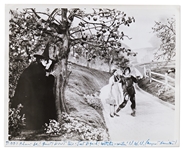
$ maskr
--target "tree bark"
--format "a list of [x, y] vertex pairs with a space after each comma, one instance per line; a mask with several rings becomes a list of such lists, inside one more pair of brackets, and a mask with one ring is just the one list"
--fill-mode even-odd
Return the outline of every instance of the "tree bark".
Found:
[[65, 33], [64, 31], [62, 42], [63, 40], [63, 45], [59, 50], [58, 58], [58, 62], [56, 66], [55, 64], [55, 70], [54, 68], [55, 74], [55, 98], [57, 114], [57, 118], [58, 122], [61, 122], [62, 120], [62, 112], [70, 113], [69, 112], [69, 111], [66, 104], [65, 97], [65, 91], [68, 78], [67, 67], [68, 59], [70, 50], [69, 43], [69, 31], [68, 33], [69, 28], [67, 25], [67, 9], [62, 9], [62, 20], [64, 27]]
[[[55, 101], [56, 105], [57, 117], [58, 122], [61, 122], [62, 120], [62, 114], [61, 103], [60, 99], [61, 101], [61, 91], [60, 93], [61, 85], [60, 87], [61, 83], [60, 85], [61, 79], [61, 75], [58, 73], [56, 73], [55, 78], [55, 82], [54, 86], [55, 84], [54, 88], [55, 86], [54, 92], [55, 90]], [[60, 70], [61, 70], [60, 62], [59, 62], [56, 67], [55, 71]]]
[[70, 113], [69, 112], [69, 111], [66, 104], [65, 95], [65, 91], [67, 83], [69, 76], [67, 72], [67, 59], [62, 59], [62, 60], [58, 62], [55, 68], [55, 84], [54, 88], [55, 86], [54, 92], [55, 90], [55, 101], [56, 105], [57, 117], [58, 122], [61, 122], [62, 120], [62, 112]]
[[69, 113], [68, 109], [66, 105], [65, 96], [65, 92], [67, 80], [68, 76], [67, 78], [67, 59], [62, 59], [61, 63], [62, 61], [62, 71], [63, 71], [61, 75], [61, 81], [60, 82], [61, 86], [60, 90], [61, 96], [61, 108], [62, 112], [64, 112]]

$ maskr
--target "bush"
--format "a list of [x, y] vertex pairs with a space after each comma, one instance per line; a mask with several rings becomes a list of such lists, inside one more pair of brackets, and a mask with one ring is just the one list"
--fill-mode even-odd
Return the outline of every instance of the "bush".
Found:
[[44, 130], [47, 134], [54, 135], [60, 135], [61, 133], [61, 127], [59, 123], [55, 120], [51, 120], [50, 118], [48, 125], [46, 122], [45, 125]]
[[17, 83], [19, 78], [23, 71], [29, 64], [30, 63], [28, 63], [26, 58], [22, 58], [24, 59], [20, 62], [15, 60], [16, 57], [12, 55], [14, 54], [14, 53], [10, 51], [9, 56], [10, 56], [9, 59], [9, 96], [11, 99], [14, 95]]
[[61, 125], [57, 122], [54, 120], [50, 120], [50, 124], [46, 124], [44, 131], [45, 130], [47, 134], [53, 135], [62, 135], [67, 138], [68, 137], [72, 137], [73, 134], [75, 134], [79, 135], [80, 139], [84, 141], [88, 141], [86, 140], [92, 141], [90, 140], [96, 141], [100, 141], [109, 140], [108, 137], [107, 131], [101, 128], [95, 128], [85, 123], [80, 121], [73, 117], [65, 113], [62, 113], [62, 119], [63, 123]]
[[84, 97], [86, 101], [89, 105], [90, 106], [94, 108], [94, 109], [98, 109], [103, 110], [103, 106], [99, 97], [95, 94], [93, 95], [84, 95]]
[[25, 121], [25, 117], [24, 113], [22, 116], [20, 112], [22, 111], [21, 110], [23, 107], [20, 103], [17, 107], [18, 108], [10, 108], [9, 111], [9, 132], [10, 140], [13, 136], [14, 137], [18, 135], [20, 135], [21, 131], [21, 129], [23, 129], [26, 125]]
[[167, 87], [163, 85], [158, 84], [154, 87], [158, 88], [157, 96], [159, 97], [164, 93], [169, 90], [171, 89], [169, 88], [167, 88]]
[[90, 140], [97, 141], [101, 141], [108, 140], [108, 136], [107, 131], [102, 128], [96, 128], [78, 120], [75, 118], [65, 113], [63, 113], [62, 118], [64, 122], [61, 126], [62, 129], [62, 133], [72, 134], [75, 133], [79, 135], [81, 139], [81, 140], [88, 141], [86, 140], [92, 141]]

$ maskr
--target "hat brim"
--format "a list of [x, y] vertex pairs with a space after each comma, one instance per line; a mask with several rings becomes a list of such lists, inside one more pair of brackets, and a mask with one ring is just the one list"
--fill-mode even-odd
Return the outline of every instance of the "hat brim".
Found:
[[42, 55], [36, 54], [32, 55], [37, 58], [42, 58], [47, 60], [48, 59], [52, 60], [54, 63], [58, 62], [58, 61], [50, 58], [46, 58]]
[[37, 54], [32, 55], [35, 57], [46, 58], [44, 56]]
[[53, 63], [57, 63], [58, 61], [50, 58], [50, 61], [51, 59]]

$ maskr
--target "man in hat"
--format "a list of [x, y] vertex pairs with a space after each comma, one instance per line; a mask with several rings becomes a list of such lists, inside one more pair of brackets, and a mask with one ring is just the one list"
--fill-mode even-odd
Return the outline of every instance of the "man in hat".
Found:
[[124, 69], [123, 74], [121, 77], [122, 88], [123, 90], [124, 101], [121, 103], [116, 111], [117, 114], [121, 109], [125, 107], [129, 99], [131, 102], [131, 107], [132, 111], [131, 115], [134, 116], [135, 116], [136, 112], [136, 108], [135, 93], [135, 89], [133, 85], [133, 83], [136, 83], [137, 81], [137, 80], [134, 76], [129, 73], [131, 73], [131, 69], [128, 67]]
[[43, 53], [41, 54], [35, 54], [34, 57], [36, 57], [36, 61], [31, 63], [23, 72], [20, 77], [18, 81], [14, 96], [11, 101], [11, 107], [12, 107], [16, 108], [18, 104], [22, 104], [23, 105], [22, 114], [25, 114], [26, 122], [26, 128], [29, 129], [40, 129], [44, 124], [45, 123], [49, 121], [49, 119], [56, 119], [56, 110], [54, 97], [53, 92], [54, 78], [51, 74], [46, 76], [47, 72], [54, 68], [53, 67], [55, 62], [55, 61], [49, 57], [49, 43], [48, 43]]

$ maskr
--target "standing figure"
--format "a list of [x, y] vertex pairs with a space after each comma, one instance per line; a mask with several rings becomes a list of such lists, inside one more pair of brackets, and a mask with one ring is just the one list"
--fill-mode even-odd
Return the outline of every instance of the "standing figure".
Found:
[[109, 99], [108, 97], [107, 102], [110, 106], [110, 117], [119, 116], [119, 115], [115, 113], [115, 108], [118, 104], [119, 106], [119, 104], [121, 97], [121, 93], [119, 87], [120, 78], [119, 77], [116, 69], [114, 69], [112, 73], [112, 75], [109, 80]]
[[122, 77], [121, 75], [121, 80], [122, 86], [121, 84], [123, 91], [124, 101], [121, 103], [116, 111], [117, 114], [121, 109], [125, 107], [129, 99], [131, 102], [131, 107], [132, 111], [131, 115], [134, 116], [136, 115], [136, 105], [135, 96], [136, 92], [135, 94], [135, 89], [133, 85], [134, 81], [136, 84], [137, 80], [137, 79], [129, 73], [131, 73], [131, 71], [129, 67], [125, 68]]
[[20, 76], [19, 80], [18, 81], [14, 96], [11, 100], [11, 107], [12, 107], [16, 108], [18, 104], [22, 103], [23, 107], [21, 113], [25, 115], [26, 129], [40, 129], [44, 124], [45, 123], [49, 121], [49, 119], [57, 119], [56, 116], [56, 112], [55, 99], [53, 94], [54, 76], [50, 75], [47, 71], [53, 68], [55, 61], [49, 57], [49, 44], [47, 44], [45, 49], [43, 53], [41, 55], [39, 54], [35, 54], [34, 57], [36, 57], [36, 61], [31, 63], [23, 72]]

